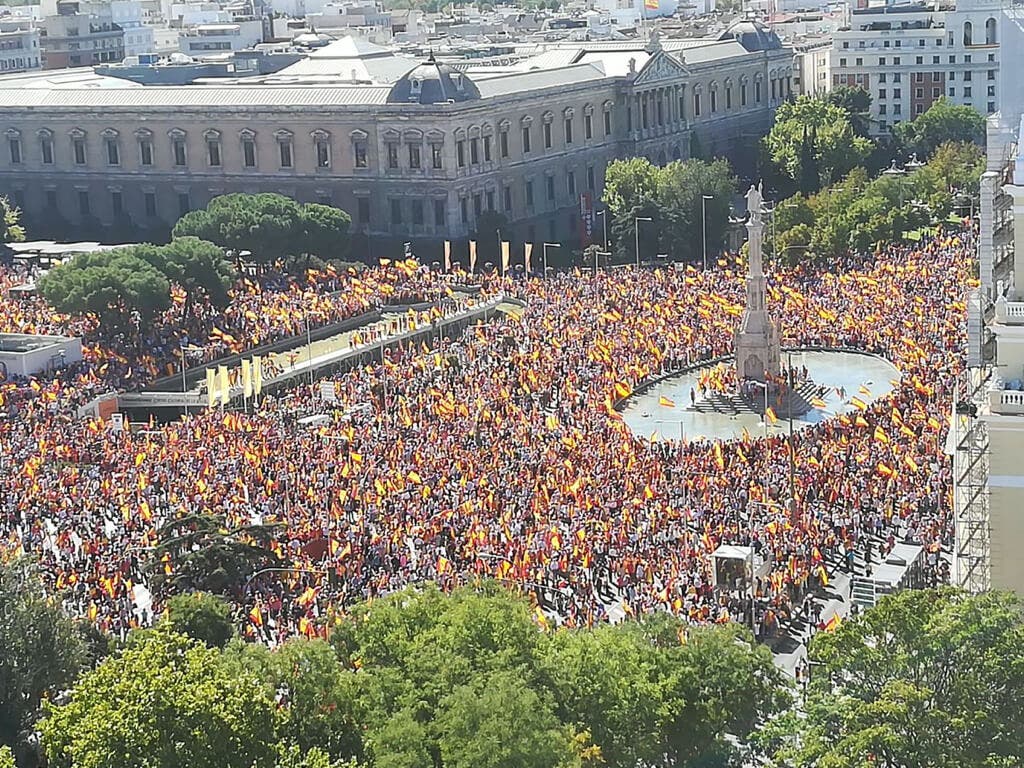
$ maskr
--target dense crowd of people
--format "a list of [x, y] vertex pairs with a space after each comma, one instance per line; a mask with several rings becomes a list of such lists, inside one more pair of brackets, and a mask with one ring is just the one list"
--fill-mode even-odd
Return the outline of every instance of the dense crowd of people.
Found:
[[[152, 620], [162, 594], [149, 608], [138, 587], [152, 583], [159, 528], [180, 515], [215, 514], [232, 527], [274, 524], [270, 548], [287, 570], [262, 573], [231, 593], [248, 633], [272, 643], [292, 634], [328, 632], [331, 613], [425, 579], [446, 587], [492, 577], [535, 593], [549, 620], [577, 626], [664, 609], [697, 623], [749, 619], [746, 600], [713, 590], [710, 554], [723, 543], [751, 546], [771, 562], [770, 575], [757, 583], [757, 625], [764, 631], [801, 609], [808, 589], [827, 584], [832, 564], [871, 541], [907, 538], [935, 552], [952, 540], [952, 471], [942, 449], [965, 333], [964, 288], [971, 274], [969, 233], [862, 256], [838, 274], [807, 266], [773, 273], [768, 304], [786, 344], [878, 351], [902, 372], [890, 396], [796, 432], [793, 443], [795, 500], [790, 498], [790, 448], [785, 435], [729, 441], [651, 442], [633, 434], [611, 404], [649, 378], [681, 363], [729, 354], [743, 296], [743, 274], [730, 268], [559, 274], [547, 280], [481, 278], [486, 289], [520, 296], [527, 310], [473, 326], [459, 335], [390, 348], [382, 363], [356, 367], [336, 376], [338, 402], [328, 409], [308, 384], [267, 398], [250, 414], [213, 409], [134, 433], [110, 431], [101, 421], [76, 419], [67, 406], [104, 383], [103, 355], [118, 354], [141, 376], [160, 347], [137, 339], [106, 340], [85, 329], [98, 351], [83, 371], [68, 371], [54, 380], [0, 384], [0, 550], [37, 555], [69, 611], [118, 634]], [[406, 272], [386, 267], [332, 284], [237, 290], [227, 317], [169, 315], [145, 336], [170, 345], [179, 326], [216, 326], [248, 346], [278, 334], [295, 333], [307, 308], [323, 306], [322, 322], [371, 304], [390, 289], [426, 297], [442, 295], [445, 281], [425, 268]], [[41, 330], [73, 330], [85, 321], [57, 317], [33, 300], [16, 300], [14, 327], [24, 328], [34, 306]], [[330, 423], [304, 427], [296, 414], [333, 413]], [[174, 560], [165, 557], [155, 570], [173, 575]]]

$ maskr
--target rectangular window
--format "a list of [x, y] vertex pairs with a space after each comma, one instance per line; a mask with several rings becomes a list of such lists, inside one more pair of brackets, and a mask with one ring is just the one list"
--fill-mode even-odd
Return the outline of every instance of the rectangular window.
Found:
[[252, 139], [244, 139], [242, 143], [243, 157], [243, 165], [247, 168], [256, 168], [256, 150], [255, 141]]
[[761, 103], [762, 99], [762, 83], [759, 81], [755, 81], [754, 87], [755, 93], [755, 103]]
[[111, 205], [112, 211], [115, 216], [120, 216], [123, 212], [123, 202], [122, 193], [119, 191], [112, 191], [111, 196]]
[[593, 166], [588, 166], [586, 171], [587, 179], [587, 186], [588, 190], [593, 191], [595, 190], [595, 174]]
[[145, 212], [148, 217], [155, 217], [157, 212], [156, 209], [156, 196], [154, 192], [146, 192], [144, 195], [144, 206]]
[[878, 107], [878, 113], [881, 115], [887, 114], [886, 113], [887, 104], [880, 104]]
[[995, 86], [988, 86], [987, 89], [987, 96], [992, 97], [996, 96], [995, 91]]
[[963, 94], [965, 98], [970, 98], [972, 95], [972, 87], [966, 87], [962, 90], [964, 90]]
[[77, 165], [86, 165], [86, 147], [84, 139], [73, 139], [73, 153], [74, 163]]
[[878, 62], [879, 66], [885, 66], [886, 64], [886, 58], [884, 57], [880, 57]]
[[547, 199], [552, 202], [555, 198], [555, 181], [553, 176], [546, 176], [546, 187]]
[[954, 87], [950, 87], [948, 91], [949, 98], [950, 97], [955, 97], [956, 93], [955, 94], [955, 89]]
[[572, 170], [567, 173], [567, 191], [570, 196], [575, 196], [576, 192], [576, 185], [575, 174]]
[[486, 206], [488, 211], [495, 211], [495, 192], [492, 190], [488, 190], [486, 193]]
[[182, 139], [175, 139], [172, 144], [174, 165], [177, 167], [185, 167], [187, 164], [186, 149], [185, 141]]
[[747, 106], [747, 88], [746, 84], [740, 84], [740, 102], [741, 106]]
[[478, 218], [482, 213], [483, 210], [482, 205], [482, 198], [480, 194], [473, 194], [473, 208], [474, 216]]
[[933, 88], [932, 91], [932, 97], [936, 99], [940, 97], [941, 93], [941, 92], [940, 88]]
[[987, 73], [987, 79], [990, 81], [995, 80], [996, 76], [996, 74], [995, 70], [988, 70]]
[[153, 148], [152, 143], [149, 139], [144, 139], [139, 142], [140, 154], [140, 164], [143, 166], [153, 166]]
[[584, 135], [586, 140], [589, 140], [593, 138], [592, 115], [590, 114], [584, 114]]
[[221, 151], [220, 142], [217, 140], [207, 140], [208, 160], [208, 165], [211, 167], [221, 167]]
[[566, 118], [564, 121], [564, 127], [565, 143], [569, 144], [573, 143], [573, 124], [571, 118]]
[[610, 111], [604, 111], [604, 130], [605, 136], [609, 136], [611, 133], [611, 115]]
[[398, 152], [398, 145], [395, 143], [389, 143], [386, 145], [387, 163], [387, 167], [390, 169], [396, 169], [399, 167]]
[[444, 227], [446, 223], [445, 201], [441, 200], [434, 200], [434, 222], [436, 227]]
[[893, 91], [893, 98], [896, 99], [900, 99], [901, 97], [901, 89], [899, 88], [894, 88]]
[[524, 154], [531, 152], [531, 140], [530, 129], [527, 125], [522, 128], [522, 136], [523, 150]]
[[503, 206], [505, 211], [512, 211], [512, 190], [510, 186], [505, 186], [503, 189]]
[[443, 167], [442, 154], [442, 145], [434, 144], [431, 145], [432, 167], [434, 169], [440, 169]]
[[91, 212], [90, 205], [90, 194], [86, 191], [78, 191], [78, 198], [79, 208], [81, 216], [89, 216]]
[[421, 166], [421, 150], [419, 145], [415, 144], [410, 144], [408, 148], [409, 160], [409, 167], [413, 169], [419, 169]]
[[470, 162], [474, 165], [479, 164], [479, 140], [476, 138], [470, 138]]
[[116, 139], [105, 139], [105, 145], [108, 165], [112, 166], [116, 166], [120, 164], [119, 151], [119, 146]]
[[178, 203], [179, 213], [182, 217], [191, 210], [190, 197], [188, 193], [178, 193]]
[[315, 146], [317, 168], [330, 168], [330, 146], [327, 140], [322, 139], [316, 141]]
[[21, 140], [18, 138], [9, 138], [9, 151], [11, 164], [16, 165], [21, 164], [22, 162]]
[[533, 187], [533, 182], [529, 180], [525, 182], [525, 199], [527, 207], [531, 207], [531, 209], [534, 204]]
[[491, 140], [490, 136], [483, 136], [483, 154], [485, 162], [489, 162], [492, 160], [491, 151]]
[[886, 73], [880, 73], [878, 76], [878, 83], [881, 84], [886, 82]]
[[886, 89], [879, 89], [878, 93], [878, 97], [881, 101], [881, 99], [887, 99], [886, 92], [887, 94]]
[[506, 159], [509, 155], [508, 131], [503, 131], [499, 133], [499, 146], [500, 156]]
[[367, 148], [365, 143], [361, 141], [354, 142], [354, 166], [357, 168], [368, 168]]
[[412, 222], [414, 226], [422, 226], [424, 222], [424, 217], [423, 200], [413, 200], [411, 205], [412, 213]]
[[460, 168], [465, 167], [465, 142], [461, 140], [456, 142], [457, 166]]
[[401, 201], [393, 198], [390, 202], [391, 220], [391, 225], [401, 225], [402, 223]]
[[695, 117], [699, 117], [701, 114], [701, 93], [694, 93], [693, 98], [693, 112]]
[[49, 138], [42, 138], [40, 142], [41, 160], [44, 165], [50, 165], [54, 163], [53, 150], [53, 141]]
[[279, 144], [280, 166], [283, 169], [288, 169], [293, 167], [292, 143], [289, 141], [281, 141]]
[[357, 222], [360, 224], [365, 225], [370, 223], [370, 202], [368, 198], [362, 197], [357, 198]]
[[543, 133], [544, 145], [545, 149], [550, 149], [552, 146], [552, 138], [551, 123], [544, 123], [543, 128]]
[[728, 110], [732, 108], [732, 87], [725, 87], [725, 108]]
[[464, 225], [468, 223], [468, 202], [467, 198], [463, 197], [459, 200], [460, 206], [460, 215], [461, 221]]

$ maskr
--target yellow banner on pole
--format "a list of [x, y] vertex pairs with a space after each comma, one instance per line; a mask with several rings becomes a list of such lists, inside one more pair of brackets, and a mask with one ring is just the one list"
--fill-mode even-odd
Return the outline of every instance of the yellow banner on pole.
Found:
[[475, 268], [477, 256], [476, 249], [476, 240], [469, 240], [469, 268], [470, 273], [475, 272]]
[[447, 273], [451, 271], [451, 242], [448, 240], [444, 240], [444, 269]]
[[218, 368], [219, 386], [221, 401], [226, 407], [230, 400], [230, 382], [228, 369], [226, 365], [220, 365]]
[[251, 364], [249, 360], [243, 359], [241, 362], [241, 372], [244, 398], [252, 397], [253, 391], [251, 369]]
[[208, 407], [212, 409], [215, 405], [218, 398], [216, 379], [216, 371], [212, 368], [206, 368], [206, 383]]
[[505, 275], [508, 271], [510, 260], [510, 241], [501, 241], [502, 274]]
[[263, 383], [262, 378], [262, 358], [259, 356], [253, 356], [252, 361], [253, 391], [256, 396], [260, 395], [262, 391], [262, 387]]
[[528, 275], [531, 271], [531, 260], [533, 245], [532, 243], [524, 243], [525, 263], [525, 269]]

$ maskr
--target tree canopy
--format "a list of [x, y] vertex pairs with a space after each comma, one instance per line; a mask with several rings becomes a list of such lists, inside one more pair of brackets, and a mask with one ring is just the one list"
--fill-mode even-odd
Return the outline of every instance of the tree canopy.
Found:
[[990, 768], [1017, 765], [1024, 750], [1024, 613], [1018, 597], [997, 593], [974, 596], [948, 588], [936, 590], [904, 591], [884, 598], [858, 620], [844, 623], [836, 632], [818, 635], [810, 645], [810, 660], [815, 666], [803, 714], [790, 713], [765, 733], [781, 765], [803, 768], [852, 768], [871, 764], [883, 768], [939, 767]]
[[0, 197], [0, 244], [25, 241], [25, 233], [24, 228], [20, 225], [21, 214], [19, 209], [13, 205], [7, 197]]
[[256, 262], [267, 265], [293, 257], [317, 257], [324, 260], [344, 258], [348, 248], [348, 232], [351, 220], [348, 214], [339, 209], [319, 204], [301, 204], [291, 198], [275, 193], [246, 194], [236, 193], [213, 198], [205, 209], [190, 212], [179, 220], [173, 230], [174, 237], [192, 236], [209, 241], [236, 253], [248, 251]]
[[3, 746], [9, 747], [20, 753], [26, 750], [29, 734], [40, 712], [41, 701], [58, 693], [73, 682], [84, 659], [82, 644], [71, 622], [62, 614], [58, 605], [45, 597], [39, 571], [30, 559], [22, 557], [0, 566], [0, 766], [4, 765]]
[[603, 200], [609, 213], [609, 234], [614, 238], [616, 254], [621, 262], [636, 260], [637, 218], [651, 218], [649, 222], [639, 221], [639, 234], [641, 258], [651, 258], [659, 252], [676, 261], [700, 261], [703, 255], [704, 215], [706, 211], [706, 237], [708, 254], [713, 254], [720, 249], [724, 241], [732, 197], [736, 189], [736, 181], [726, 160], [707, 162], [699, 160], [676, 161], [659, 168], [643, 157], [611, 162], [607, 168]]
[[[795, 100], [783, 103], [777, 110], [774, 124], [763, 144], [770, 160], [792, 184], [800, 184], [804, 192], [813, 191], [840, 178], [865, 161], [873, 147], [872, 141], [856, 131], [847, 108], [857, 108], [859, 96], [852, 95], [840, 106], [828, 98], [803, 95]], [[817, 182], [812, 191], [806, 188], [811, 180], [811, 176]], [[812, 165], [814, 173], [807, 173]]]
[[222, 648], [235, 636], [235, 626], [229, 604], [221, 598], [204, 592], [193, 592], [174, 596], [166, 603], [167, 621], [171, 630], [203, 643], [209, 647]]
[[921, 160], [929, 159], [944, 143], [971, 143], [983, 146], [985, 142], [985, 119], [972, 106], [955, 104], [943, 97], [936, 101], [922, 114], [911, 121], [904, 121], [895, 126], [894, 132], [906, 151], [916, 153]]

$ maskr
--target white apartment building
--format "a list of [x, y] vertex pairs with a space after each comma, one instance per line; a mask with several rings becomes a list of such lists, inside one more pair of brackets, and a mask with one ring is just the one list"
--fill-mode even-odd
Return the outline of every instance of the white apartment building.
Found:
[[0, 19], [0, 73], [24, 72], [41, 68], [40, 47], [40, 32], [33, 22], [28, 20], [20, 20]]
[[954, 103], [972, 106], [983, 115], [998, 111], [999, 35], [1000, 0], [958, 0], [955, 8], [920, 2], [887, 5], [851, 10], [849, 29], [841, 29], [834, 34], [830, 65], [832, 87], [843, 85], [866, 88], [872, 96], [871, 114], [876, 134], [885, 134], [895, 125], [923, 113], [935, 101], [944, 95]]
[[795, 52], [794, 67], [794, 88], [799, 95], [812, 95], [828, 91], [831, 87], [830, 69], [832, 40], [831, 36], [814, 36], [796, 40], [792, 44]]
[[257, 19], [225, 23], [203, 24], [183, 31], [179, 38], [180, 51], [192, 57], [203, 57], [248, 49], [263, 41], [263, 22]]
[[110, 5], [113, 22], [119, 26], [124, 31], [124, 54], [127, 57], [155, 52], [154, 32], [152, 27], [144, 24], [145, 11], [142, 3], [137, 0], [111, 0]]
[[1024, 70], [1024, 8], [1009, 6], [996, 15], [996, 27], [1001, 45], [1004, 77], [996, 82], [1000, 109], [988, 119], [987, 166], [981, 180], [978, 255], [980, 286], [969, 293], [967, 372], [958, 388], [948, 449], [954, 456], [956, 542], [954, 565], [957, 584], [975, 592], [987, 589], [1012, 589], [1024, 595], [1024, 503], [1024, 427], [1024, 79], [1018, 75]]

